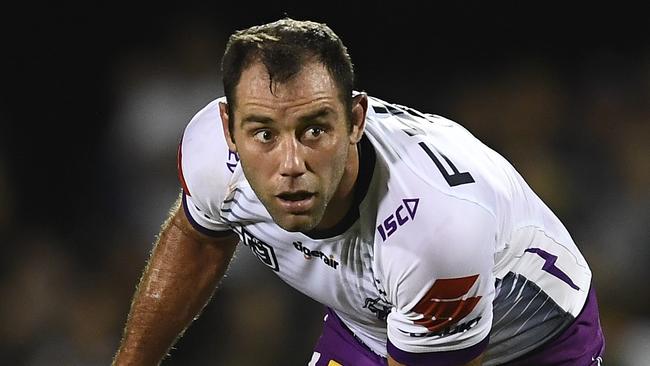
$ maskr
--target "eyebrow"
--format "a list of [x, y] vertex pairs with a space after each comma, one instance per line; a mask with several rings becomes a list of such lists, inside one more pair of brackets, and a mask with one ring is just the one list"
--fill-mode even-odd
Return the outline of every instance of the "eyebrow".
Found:
[[313, 120], [321, 118], [329, 115], [334, 111], [329, 107], [323, 107], [313, 112], [299, 118], [299, 121], [304, 123]]
[[[315, 111], [303, 116], [299, 117], [299, 121], [302, 123], [325, 117], [333, 113], [332, 108], [328, 107], [322, 107]], [[242, 120], [241, 124], [252, 123], [270, 124], [274, 122], [273, 118], [267, 116], [255, 114], [251, 114], [245, 116]]]
[[243, 118], [241, 123], [242, 125], [248, 122], [249, 123], [257, 123], [268, 124], [273, 122], [275, 121], [271, 118], [267, 116], [251, 114], [252, 115], [248, 115]]

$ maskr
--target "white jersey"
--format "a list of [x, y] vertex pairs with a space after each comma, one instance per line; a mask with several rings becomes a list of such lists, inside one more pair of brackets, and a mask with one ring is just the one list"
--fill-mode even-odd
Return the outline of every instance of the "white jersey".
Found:
[[357, 202], [340, 224], [329, 232], [313, 237], [297, 232], [288, 232], [276, 225], [249, 185], [238, 163], [238, 156], [229, 150], [224, 138], [218, 105], [224, 98], [215, 100], [198, 113], [187, 126], [179, 150], [179, 169], [184, 188], [184, 206], [188, 216], [197, 229], [213, 235], [233, 230], [261, 261], [291, 286], [317, 301], [333, 309], [358, 338], [376, 353], [386, 357], [391, 346], [403, 352], [420, 353], [464, 350], [489, 341], [484, 358], [485, 365], [499, 364], [515, 358], [537, 347], [567, 327], [581, 310], [590, 287], [591, 271], [565, 228], [504, 158], [486, 146], [455, 122], [369, 97], [365, 134], [360, 144], [360, 172], [357, 184]]

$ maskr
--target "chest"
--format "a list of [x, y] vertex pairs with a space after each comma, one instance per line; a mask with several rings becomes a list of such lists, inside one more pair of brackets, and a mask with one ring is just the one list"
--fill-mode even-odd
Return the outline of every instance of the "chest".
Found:
[[373, 253], [375, 234], [364, 234], [359, 221], [342, 234], [328, 239], [313, 239], [301, 233], [291, 233], [278, 229], [274, 223], [258, 222], [253, 224], [241, 225], [233, 225], [233, 229], [239, 234], [242, 245], [248, 248], [257, 259], [288, 284], [304, 294], [325, 305], [367, 321], [383, 321], [390, 310], [390, 305], [386, 300], [386, 292], [383, 287], [381, 272], [375, 263]]

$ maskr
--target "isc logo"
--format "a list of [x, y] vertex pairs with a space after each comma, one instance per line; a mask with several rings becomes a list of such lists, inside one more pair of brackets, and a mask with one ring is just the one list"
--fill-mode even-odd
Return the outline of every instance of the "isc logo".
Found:
[[410, 220], [413, 220], [415, 216], [419, 202], [419, 198], [412, 199], [402, 199], [403, 204], [399, 205], [394, 214], [389, 215], [377, 228], [383, 242], [396, 231], [398, 227], [402, 226]]

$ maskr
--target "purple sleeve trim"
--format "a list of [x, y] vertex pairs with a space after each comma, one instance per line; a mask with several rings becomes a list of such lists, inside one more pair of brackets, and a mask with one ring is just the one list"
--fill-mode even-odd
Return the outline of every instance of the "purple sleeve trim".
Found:
[[216, 238], [223, 237], [233, 234], [232, 230], [219, 231], [213, 230], [206, 228], [201, 225], [194, 219], [189, 211], [187, 204], [186, 194], [187, 193], [183, 192], [182, 197], [182, 204], [184, 212], [188, 220], [193, 227], [199, 232], [205, 235]]
[[489, 339], [489, 334], [485, 339], [475, 345], [468, 348], [453, 351], [449, 351], [422, 353], [412, 353], [401, 350], [392, 344], [389, 339], [387, 343], [387, 350], [390, 356], [399, 363], [411, 366], [446, 365], [452, 366], [457, 365], [464, 365], [482, 354], [487, 347]]

